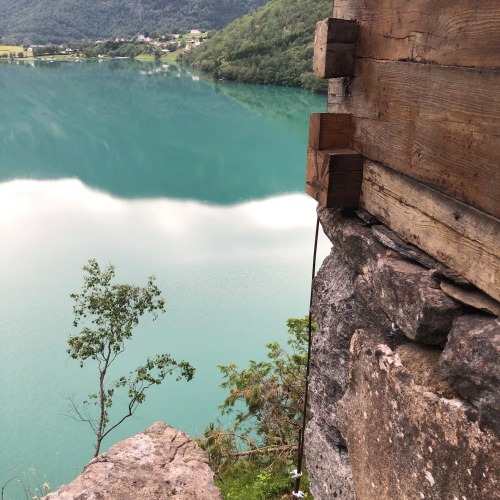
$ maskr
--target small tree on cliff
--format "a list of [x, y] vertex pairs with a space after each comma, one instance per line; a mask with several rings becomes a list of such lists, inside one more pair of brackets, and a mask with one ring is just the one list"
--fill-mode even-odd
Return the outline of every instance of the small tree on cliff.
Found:
[[[132, 338], [133, 328], [138, 325], [140, 317], [148, 311], [156, 319], [159, 312], [164, 312], [165, 303], [153, 277], [149, 277], [146, 287], [112, 283], [116, 269], [110, 264], [103, 271], [95, 260], [91, 259], [83, 268], [85, 274], [82, 292], [71, 294], [74, 304], [73, 308], [74, 316], [73, 326], [82, 328], [78, 335], [69, 335], [67, 351], [72, 358], [80, 361], [81, 368], [89, 358], [96, 363], [99, 381], [97, 392], [90, 394], [81, 407], [70, 397], [70, 416], [76, 420], [88, 423], [96, 437], [94, 457], [98, 456], [103, 439], [125, 420], [133, 415], [139, 405], [145, 401], [147, 389], [154, 385], [160, 385], [167, 375], [176, 374], [176, 380], [185, 379], [189, 381], [194, 375], [194, 368], [185, 361], [177, 362], [168, 354], [162, 354], [146, 360], [145, 364], [112, 382], [108, 380], [109, 370], [114, 361], [125, 349], [125, 341]], [[117, 391], [123, 391], [127, 405], [123, 414], [110, 424], [110, 410], [113, 404], [113, 399]], [[98, 407], [96, 414], [90, 410], [92, 406]]]
[[[234, 419], [232, 425], [228, 427], [212, 422], [198, 441], [209, 454], [211, 467], [216, 473], [224, 498], [245, 499], [279, 499], [292, 488], [292, 483], [287, 474], [296, 458], [299, 430], [302, 424], [308, 345], [308, 332], [309, 318], [289, 318], [287, 322], [289, 336], [287, 348], [276, 342], [267, 345], [267, 360], [258, 362], [251, 360], [246, 368], [239, 369], [235, 363], [219, 366], [224, 379], [221, 387], [229, 391], [220, 409], [223, 415], [232, 415]], [[307, 490], [309, 481], [304, 477], [303, 487]], [[313, 332], [317, 326], [312, 323]]]

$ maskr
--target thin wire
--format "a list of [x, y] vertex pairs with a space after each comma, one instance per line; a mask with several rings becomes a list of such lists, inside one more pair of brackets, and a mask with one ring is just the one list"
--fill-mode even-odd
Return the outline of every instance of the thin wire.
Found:
[[305, 429], [307, 418], [307, 413], [309, 389], [309, 382], [310, 364], [312, 344], [312, 314], [313, 292], [313, 283], [316, 272], [316, 263], [318, 240], [320, 219], [318, 215], [316, 224], [312, 271], [309, 309], [308, 330], [308, 346], [306, 370], [304, 401], [302, 422], [302, 426], [299, 431], [297, 475], [295, 482], [294, 493], [300, 493], [300, 484], [302, 472], [302, 466], [304, 450], [305, 434]]

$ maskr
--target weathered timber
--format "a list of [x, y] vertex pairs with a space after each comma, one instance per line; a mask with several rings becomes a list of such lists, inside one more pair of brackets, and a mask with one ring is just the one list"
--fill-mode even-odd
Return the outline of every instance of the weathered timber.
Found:
[[349, 143], [351, 123], [351, 117], [347, 114], [325, 113], [312, 113], [310, 117], [309, 136], [309, 147], [319, 150], [324, 150], [349, 147]]
[[366, 157], [384, 164], [458, 200], [494, 216], [500, 218], [500, 77], [500, 72], [400, 62], [384, 62], [364, 59], [357, 62], [357, 76], [351, 81], [336, 79], [331, 81], [329, 112], [352, 113], [351, 147]]
[[306, 188], [306, 193], [318, 201], [325, 208], [358, 207], [361, 188], [363, 161], [361, 155], [349, 149], [328, 150], [322, 151], [309, 147], [307, 155]]
[[329, 80], [328, 91], [328, 96], [327, 100], [329, 112], [351, 114], [353, 109], [352, 98], [352, 91], [354, 84], [354, 78], [348, 77], [341, 78], [333, 78]]
[[415, 261], [433, 271], [429, 275], [439, 281], [446, 279], [458, 284], [466, 286], [471, 286], [470, 282], [457, 273], [430, 256], [414, 245], [407, 243], [395, 233], [385, 226], [381, 225], [375, 225], [372, 229], [374, 236], [385, 246], [393, 250], [403, 256], [407, 258]]
[[314, 44], [313, 71], [315, 75], [321, 78], [330, 78], [354, 75], [356, 45], [358, 30], [358, 24], [354, 21], [340, 19], [328, 18], [317, 23]]
[[360, 25], [357, 48], [358, 57], [391, 60], [404, 60], [448, 65], [494, 69], [500, 69], [500, 29], [500, 13], [497, 0], [415, 0], [410, 2], [406, 0], [335, 0], [334, 4], [333, 17], [358, 21]]
[[372, 214], [397, 233], [464, 277], [493, 298], [500, 301], [500, 220], [474, 209], [422, 184], [381, 165], [380, 166], [365, 158], [360, 203], [360, 207]]

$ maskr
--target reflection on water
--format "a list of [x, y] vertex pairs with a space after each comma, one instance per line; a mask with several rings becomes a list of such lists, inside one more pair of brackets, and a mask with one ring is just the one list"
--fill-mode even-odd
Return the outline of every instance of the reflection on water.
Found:
[[[46, 475], [52, 485], [66, 482], [79, 472], [91, 455], [92, 436], [87, 428], [63, 417], [65, 409], [64, 394], [86, 395], [94, 385], [94, 372], [88, 368], [83, 370], [65, 353], [65, 341], [71, 327], [71, 303], [68, 294], [81, 288], [81, 267], [91, 256], [103, 263], [114, 262], [119, 280], [141, 283], [153, 272], [167, 299], [167, 313], [157, 321], [140, 327], [133, 345], [122, 361], [127, 368], [134, 367], [147, 355], [165, 351], [177, 358], [189, 360], [198, 370], [192, 383], [166, 383], [155, 390], [135, 418], [128, 421], [111, 436], [113, 442], [131, 435], [158, 420], [163, 420], [192, 434], [199, 434], [216, 413], [223, 396], [218, 386], [220, 380], [217, 365], [230, 362], [245, 363], [250, 356], [257, 359], [264, 354], [264, 344], [274, 339], [283, 340], [286, 334], [285, 321], [288, 317], [301, 316], [307, 312], [309, 280], [315, 217], [315, 203], [303, 194], [293, 194], [228, 206], [211, 206], [195, 201], [165, 199], [120, 199], [89, 188], [76, 178], [50, 181], [20, 180], [0, 183], [0, 326], [0, 361], [2, 386], [0, 393], [2, 444], [0, 451], [0, 484], [15, 474], [33, 467]], [[328, 245], [322, 239], [321, 254], [327, 253]]]
[[[266, 342], [285, 339], [285, 319], [307, 313], [316, 203], [301, 193], [303, 189], [308, 113], [322, 110], [325, 99], [292, 89], [213, 84], [179, 67], [121, 61], [0, 66], [0, 381], [0, 430], [0, 484], [34, 466], [54, 486], [73, 479], [92, 454], [92, 436], [87, 428], [65, 417], [64, 394], [73, 393], [83, 396], [95, 389], [93, 370], [80, 368], [65, 352], [66, 339], [72, 324], [70, 293], [81, 289], [82, 267], [89, 258], [115, 263], [119, 280], [141, 284], [153, 272], [167, 299], [167, 313], [156, 322], [141, 325], [133, 344], [121, 361], [124, 371], [135, 367], [148, 355], [169, 351], [175, 358], [189, 360], [198, 370], [191, 383], [167, 383], [155, 389], [137, 416], [115, 430], [105, 447], [162, 419], [196, 436], [212, 420], [223, 397], [217, 365], [263, 358]], [[329, 245], [322, 241], [322, 255]]]
[[223, 204], [303, 190], [308, 113], [324, 109], [324, 98], [298, 90], [244, 85], [218, 84], [201, 80], [181, 67], [170, 65], [141, 64], [131, 61], [108, 61], [103, 63], [57, 63], [29, 66], [0, 65], [0, 180], [23, 178], [45, 179], [77, 177], [88, 185], [122, 197], [174, 197]]
[[228, 82], [215, 82], [213, 84], [216, 90], [221, 92], [235, 100], [240, 105], [270, 120], [289, 132], [295, 137], [302, 141], [308, 136], [309, 123], [308, 118], [312, 109], [319, 112], [324, 110], [326, 100], [324, 96], [315, 96], [296, 88], [278, 87], [257, 87], [263, 91], [255, 92], [250, 85]]

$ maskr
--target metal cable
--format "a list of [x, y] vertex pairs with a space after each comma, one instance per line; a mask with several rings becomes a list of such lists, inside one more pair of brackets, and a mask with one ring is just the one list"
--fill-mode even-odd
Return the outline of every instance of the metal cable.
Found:
[[305, 429], [307, 417], [307, 413], [309, 389], [309, 383], [310, 363], [312, 344], [312, 313], [313, 291], [313, 285], [315, 274], [319, 229], [320, 220], [318, 215], [316, 225], [313, 258], [311, 283], [310, 296], [308, 327], [308, 348], [307, 355], [306, 372], [302, 426], [299, 430], [298, 457], [297, 470], [295, 471], [295, 483], [293, 495], [298, 498], [302, 498], [300, 488], [300, 484], [302, 473], [302, 466], [304, 451], [305, 433]]

